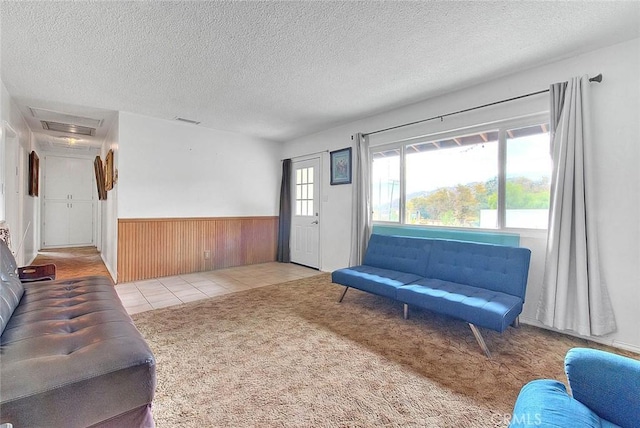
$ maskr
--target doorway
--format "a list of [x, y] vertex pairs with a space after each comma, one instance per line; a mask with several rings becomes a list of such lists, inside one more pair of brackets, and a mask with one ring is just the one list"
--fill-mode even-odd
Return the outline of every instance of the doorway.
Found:
[[42, 248], [51, 248], [77, 246], [95, 246], [94, 240], [96, 207], [95, 195], [96, 191], [93, 170], [93, 165], [91, 159], [47, 155], [44, 159], [44, 187], [42, 235]]
[[24, 198], [25, 200], [26, 170], [23, 166], [25, 162], [25, 151], [19, 141], [17, 133], [8, 123], [3, 122], [3, 139], [4, 143], [3, 148], [3, 193], [4, 201], [3, 206], [2, 219], [6, 221], [12, 236], [12, 247], [17, 263], [24, 264], [24, 258], [22, 249], [24, 238], [23, 210]]
[[292, 262], [317, 269], [320, 267], [320, 243], [319, 239], [320, 219], [320, 206], [319, 202], [320, 188], [320, 157], [292, 162], [292, 169], [292, 215], [290, 248]]

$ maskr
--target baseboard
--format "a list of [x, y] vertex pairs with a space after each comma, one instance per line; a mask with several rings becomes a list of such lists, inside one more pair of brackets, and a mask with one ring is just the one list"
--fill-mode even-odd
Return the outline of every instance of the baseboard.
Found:
[[26, 266], [33, 265], [34, 262], [37, 257], [37, 251], [27, 263], [25, 263]]
[[591, 336], [584, 336], [568, 331], [561, 331], [547, 326], [541, 323], [537, 320], [520, 316], [520, 322], [529, 325], [562, 334], [578, 338], [587, 340], [604, 345], [605, 345], [640, 354], [640, 347], [613, 339], [608, 339]]
[[640, 354], [640, 347], [635, 345], [629, 344], [622, 342], [614, 340], [612, 346], [629, 351], [639, 354]]
[[115, 285], [116, 283], [117, 285], [117, 275], [112, 268], [105, 258], [102, 252], [101, 251], [100, 256], [101, 258]]

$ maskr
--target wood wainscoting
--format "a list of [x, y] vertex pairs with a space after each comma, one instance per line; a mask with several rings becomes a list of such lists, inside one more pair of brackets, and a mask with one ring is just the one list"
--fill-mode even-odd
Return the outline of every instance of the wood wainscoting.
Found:
[[[278, 226], [278, 217], [181, 218], [151, 219], [118, 219], [118, 283], [218, 269], [228, 267], [276, 261]], [[208, 250], [209, 256], [204, 258]]]

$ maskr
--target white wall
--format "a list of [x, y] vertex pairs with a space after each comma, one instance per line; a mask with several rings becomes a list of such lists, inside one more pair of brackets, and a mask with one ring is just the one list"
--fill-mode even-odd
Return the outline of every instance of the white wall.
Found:
[[[4, 141], [5, 135], [2, 123], [0, 123], [0, 220], [5, 220], [5, 174], [6, 166], [5, 143]], [[4, 119], [5, 115], [9, 108], [9, 98], [7, 90], [0, 79], [0, 122]]]
[[268, 216], [278, 215], [279, 188], [281, 177], [281, 144], [228, 132], [123, 112], [119, 115], [119, 149], [118, 164], [119, 172], [117, 218], [142, 218]]
[[100, 230], [98, 241], [101, 257], [113, 279], [117, 282], [117, 249], [118, 229], [117, 218], [118, 196], [118, 185], [115, 174], [118, 169], [119, 147], [119, 117], [115, 118], [106, 136], [102, 146], [100, 155], [104, 163], [109, 150], [113, 150], [114, 156], [114, 182], [112, 190], [107, 191], [107, 199], [103, 201], [98, 201], [98, 207], [100, 221], [98, 222]]
[[[0, 126], [3, 134], [0, 139], [3, 145], [0, 151], [2, 158], [1, 162], [3, 166], [0, 170], [4, 175], [1, 182], [5, 185], [6, 175], [18, 169], [19, 193], [16, 197], [7, 197], [5, 188], [2, 197], [3, 210], [2, 217], [8, 217], [8, 213], [16, 213], [20, 219], [14, 219], [10, 222], [13, 250], [17, 251], [16, 258], [17, 262], [22, 265], [30, 263], [35, 257], [39, 248], [39, 226], [40, 210], [39, 197], [32, 197], [28, 195], [28, 154], [32, 151], [31, 132], [19, 110], [11, 98], [4, 84], [0, 80]], [[11, 156], [5, 156], [5, 146], [9, 134], [13, 135], [13, 131], [17, 140], [18, 162]]]
[[[602, 274], [609, 288], [618, 326], [618, 332], [596, 340], [624, 348], [640, 351], [640, 281], [640, 152], [640, 38], [557, 62], [545, 65], [419, 103], [288, 142], [285, 146], [283, 157], [293, 157], [323, 150], [334, 150], [352, 145], [350, 136], [357, 132], [369, 132], [548, 88], [549, 84], [566, 80], [572, 76], [604, 74], [603, 83], [592, 83], [592, 125], [597, 163], [595, 195], [599, 209], [596, 213], [600, 230]], [[324, 171], [323, 183], [321, 231], [321, 268], [327, 272], [348, 265], [351, 203], [351, 186], [329, 186], [328, 172]], [[396, 138], [411, 134], [425, 134], [477, 124], [499, 118], [504, 115], [520, 115], [547, 110], [548, 100], [542, 95], [499, 107], [494, 107], [397, 131], [391, 137]], [[544, 235], [530, 234], [522, 237], [521, 245], [532, 249], [532, 261], [523, 321], [535, 324], [535, 310], [540, 295], [546, 240]], [[381, 134], [371, 138], [371, 144], [381, 144], [391, 139], [389, 135]], [[329, 165], [328, 153], [324, 153], [325, 165]]]

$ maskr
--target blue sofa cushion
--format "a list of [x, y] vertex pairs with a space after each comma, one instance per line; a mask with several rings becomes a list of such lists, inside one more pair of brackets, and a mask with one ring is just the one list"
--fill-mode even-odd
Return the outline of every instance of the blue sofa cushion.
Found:
[[585, 348], [573, 348], [567, 352], [565, 359], [565, 370], [573, 397], [583, 403], [604, 419], [623, 427], [637, 427], [640, 422], [640, 361], [601, 350]]
[[605, 422], [586, 406], [567, 394], [565, 385], [558, 381], [549, 379], [542, 379], [529, 382], [521, 390], [515, 404], [509, 427], [516, 428], [524, 427], [585, 428], [599, 428], [613, 425]]
[[363, 263], [365, 265], [386, 269], [410, 273], [424, 277], [426, 273], [427, 264], [430, 256], [431, 246], [433, 241], [419, 238], [391, 236], [377, 235], [371, 235]]
[[401, 287], [397, 290], [396, 298], [404, 303], [417, 306], [447, 315], [462, 319], [475, 325], [502, 332], [509, 326], [522, 311], [523, 301], [518, 297], [507, 294], [457, 283], [435, 279], [421, 279], [410, 285]]
[[456, 241], [434, 240], [425, 277], [436, 278], [446, 281], [460, 283], [512, 295], [524, 300], [528, 274], [531, 250], [525, 248], [500, 246], [487, 244]]
[[396, 290], [400, 287], [420, 279], [420, 276], [410, 273], [406, 273], [394, 270], [380, 268], [364, 265], [337, 270], [332, 273], [332, 282], [355, 288], [379, 295], [396, 299]]

